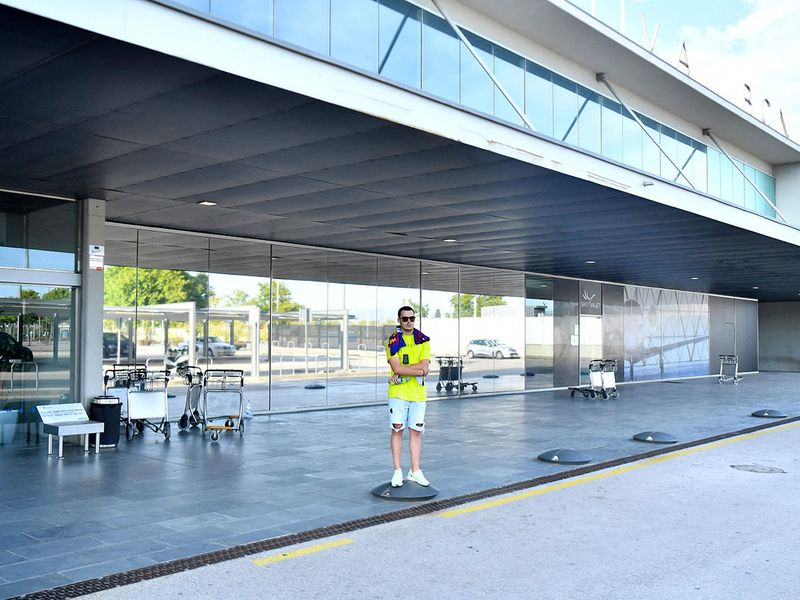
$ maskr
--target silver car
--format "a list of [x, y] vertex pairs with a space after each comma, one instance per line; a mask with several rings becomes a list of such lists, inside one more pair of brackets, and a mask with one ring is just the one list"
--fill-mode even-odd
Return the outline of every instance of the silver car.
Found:
[[[206, 354], [206, 347], [203, 338], [196, 338], [195, 351], [201, 355], [208, 355], [209, 357], [232, 356], [235, 354], [236, 348], [234, 345], [224, 342], [219, 338], [215, 336], [208, 336], [208, 351]], [[188, 347], [188, 343], [184, 342], [178, 345], [178, 350], [185, 352]]]
[[468, 358], [481, 357], [487, 357], [499, 359], [510, 358], [518, 358], [519, 355], [516, 349], [496, 339], [474, 339], [469, 342], [466, 353]]

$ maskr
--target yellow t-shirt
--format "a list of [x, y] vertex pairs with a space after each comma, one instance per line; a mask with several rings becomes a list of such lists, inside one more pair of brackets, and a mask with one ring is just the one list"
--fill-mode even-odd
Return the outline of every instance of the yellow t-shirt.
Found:
[[[430, 359], [430, 342], [425, 342], [415, 346], [413, 334], [404, 334], [403, 337], [405, 344], [394, 356], [398, 357], [402, 365], [411, 365], [416, 364], [425, 359]], [[425, 387], [418, 382], [416, 377], [404, 377], [404, 382], [397, 384], [389, 384], [388, 396], [411, 401], [426, 401], [426, 396]], [[389, 352], [388, 339], [385, 344], [385, 348], [387, 360], [393, 356]], [[404, 356], [409, 357], [404, 361]], [[390, 370], [390, 377], [392, 373]]]

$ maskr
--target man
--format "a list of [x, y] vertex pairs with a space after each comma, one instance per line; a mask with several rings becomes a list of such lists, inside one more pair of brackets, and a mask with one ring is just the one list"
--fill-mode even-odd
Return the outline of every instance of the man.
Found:
[[389, 380], [389, 406], [391, 433], [390, 443], [394, 468], [391, 483], [392, 487], [399, 487], [403, 485], [403, 476], [401, 464], [402, 432], [406, 427], [409, 431], [409, 444], [411, 459], [411, 466], [406, 479], [427, 487], [429, 483], [420, 469], [421, 436], [424, 431], [426, 403], [426, 395], [423, 378], [429, 373], [430, 353], [429, 338], [414, 327], [416, 317], [414, 309], [409, 306], [403, 306], [398, 311], [398, 328], [389, 338], [386, 344], [387, 360], [393, 372]]

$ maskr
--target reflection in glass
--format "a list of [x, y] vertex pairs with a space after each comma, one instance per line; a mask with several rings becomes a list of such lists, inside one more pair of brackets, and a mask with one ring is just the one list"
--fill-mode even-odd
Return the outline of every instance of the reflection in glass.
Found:
[[378, 25], [378, 0], [331, 0], [331, 57], [373, 73], [377, 72], [378, 41], [377, 37]]
[[525, 284], [526, 291], [525, 302], [525, 389], [549, 388], [553, 386], [553, 362], [554, 358], [553, 339], [554, 322], [553, 317], [553, 284], [551, 279], [534, 276], [527, 276]]
[[744, 165], [741, 161], [735, 159], [735, 164], [733, 164], [732, 179], [732, 195], [730, 200], [736, 204], [742, 206], [744, 205], [744, 187], [745, 181], [742, 172]]
[[687, 184], [679, 174], [673, 163], [677, 163], [677, 145], [676, 132], [668, 127], [661, 125], [660, 138], [656, 137], [664, 151], [660, 153], [660, 172], [662, 177], [670, 181], [678, 181], [680, 178], [680, 183]]
[[[490, 77], [464, 44], [461, 42], [460, 90], [461, 104], [487, 114], [493, 114], [494, 85]], [[486, 67], [491, 68], [493, 57], [492, 44], [482, 38], [468, 32], [464, 32], [466, 37]]]
[[716, 197], [720, 197], [721, 189], [721, 165], [720, 163], [722, 156], [720, 152], [712, 148], [708, 148], [707, 154], [708, 158], [708, 164], [707, 179], [708, 183], [707, 190], [709, 194]]
[[554, 89], [553, 97], [554, 117], [554, 134], [555, 138], [574, 145], [578, 145], [578, 138], [577, 117], [578, 105], [577, 84], [554, 73], [553, 78]]
[[692, 175], [693, 176], [692, 183], [697, 189], [704, 192], [707, 191], [708, 180], [707, 175], [707, 146], [693, 140], [694, 150], [691, 161]]
[[[505, 90], [511, 97], [518, 108], [524, 111], [525, 91], [525, 61], [522, 57], [499, 46], [495, 46], [494, 67], [494, 74]], [[505, 97], [495, 85], [494, 87], [495, 92], [494, 103], [495, 108], [494, 114], [498, 117], [521, 126], [524, 122]]]
[[422, 263], [421, 279], [422, 283], [420, 313], [422, 324], [418, 327], [431, 338], [431, 367], [429, 375], [426, 380], [427, 394], [432, 397], [446, 397], [460, 392], [460, 383], [466, 380], [468, 373], [464, 371], [462, 345], [459, 336], [458, 300], [459, 270], [457, 266], [432, 263]]
[[638, 169], [642, 169], [643, 153], [642, 146], [644, 134], [638, 123], [625, 111], [622, 121], [623, 143], [622, 141], [623, 155], [623, 162]]
[[578, 141], [581, 147], [597, 154], [601, 154], [601, 126], [600, 97], [597, 93], [581, 87], [579, 93], [578, 125], [579, 129], [578, 137]]
[[553, 94], [552, 75], [550, 71], [528, 60], [526, 71], [526, 105], [525, 110], [528, 117], [533, 123], [537, 132], [553, 137]]
[[602, 106], [602, 155], [608, 158], [619, 161], [623, 161], [623, 137], [622, 124], [623, 122], [621, 105], [607, 98], [601, 98]]
[[649, 135], [642, 132], [642, 167], [644, 171], [657, 175], [661, 173], [661, 159], [662, 155], [656, 143], [660, 139], [659, 124], [655, 121], [641, 115], [637, 115], [644, 125]]
[[423, 12], [423, 47], [422, 90], [448, 100], [455, 102], [459, 102], [459, 53], [460, 41], [446, 21], [428, 12]]
[[329, 50], [329, 0], [275, 0], [275, 37], [318, 53], [327, 55]]
[[421, 9], [401, 0], [381, 0], [379, 15], [379, 52], [378, 73], [400, 83], [419, 88], [421, 83]]
[[210, 0], [210, 13], [214, 16], [218, 17], [269, 36], [273, 35], [273, 0]]
[[0, 194], [0, 266], [74, 272], [76, 268], [75, 249], [77, 245], [77, 203], [66, 202], [28, 196], [19, 196], [12, 194]]

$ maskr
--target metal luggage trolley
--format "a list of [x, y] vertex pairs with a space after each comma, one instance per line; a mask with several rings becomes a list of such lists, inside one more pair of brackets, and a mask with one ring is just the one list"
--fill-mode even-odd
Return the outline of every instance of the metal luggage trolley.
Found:
[[203, 372], [199, 367], [186, 365], [183, 365], [177, 368], [177, 373], [182, 377], [187, 387], [184, 411], [178, 422], [179, 429], [184, 430], [190, 427], [199, 425], [202, 421], [200, 409], [200, 404], [203, 386]]
[[[203, 435], [210, 429], [212, 441], [217, 441], [221, 431], [236, 431], [242, 436], [244, 432], [243, 407], [243, 387], [244, 383], [242, 370], [210, 369], [204, 372], [203, 381], [202, 405], [200, 411]], [[227, 398], [228, 402], [220, 404], [220, 409], [214, 414], [210, 414], [208, 402], [209, 396]], [[213, 424], [213, 420], [219, 420], [225, 418], [224, 425]], [[238, 400], [238, 406], [234, 405], [235, 400]], [[234, 398], [233, 403], [230, 398]]]
[[168, 407], [167, 386], [169, 378], [168, 372], [163, 370], [147, 371], [141, 384], [137, 380], [136, 385], [129, 387], [127, 396], [127, 411], [124, 419], [126, 439], [130, 441], [136, 433], [142, 433], [146, 427], [157, 433], [162, 433], [167, 441], [170, 436], [170, 424], [168, 420]]
[[731, 381], [737, 386], [742, 377], [738, 375], [738, 355], [732, 354], [719, 354], [720, 364], [720, 372], [718, 381], [721, 384], [725, 382]]
[[[109, 395], [119, 397], [121, 404], [120, 421], [123, 426], [127, 423], [128, 401], [128, 395], [130, 391], [139, 390], [143, 390], [147, 376], [147, 370], [145, 364], [116, 364], [104, 372], [104, 395]], [[140, 425], [140, 432], [144, 427]]]
[[589, 386], [576, 386], [567, 388], [571, 391], [571, 397], [574, 397], [576, 392], [581, 393], [585, 398], [588, 397], [594, 398], [598, 395], [602, 395], [605, 399], [609, 396], [603, 389], [603, 365], [604, 361], [601, 359], [590, 360], [588, 367], [590, 383]]
[[467, 382], [462, 380], [463, 370], [463, 359], [459, 356], [444, 355], [435, 357], [439, 366], [439, 380], [436, 385], [437, 392], [442, 390], [442, 386], [447, 391], [457, 388], [462, 392], [467, 386], [472, 386], [473, 391], [477, 391], [477, 382]]
[[618, 360], [614, 359], [604, 359], [602, 367], [602, 390], [603, 398], [618, 398], [619, 394], [617, 390], [616, 381], [616, 371], [618, 367]]

